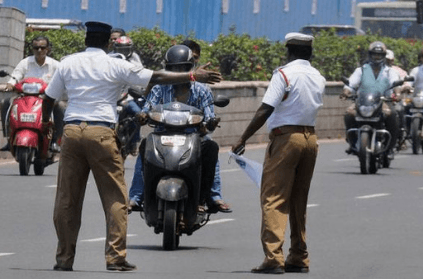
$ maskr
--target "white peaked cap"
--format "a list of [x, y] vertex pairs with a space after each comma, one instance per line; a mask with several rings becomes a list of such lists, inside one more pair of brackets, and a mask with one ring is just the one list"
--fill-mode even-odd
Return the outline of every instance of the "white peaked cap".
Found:
[[313, 36], [300, 33], [296, 32], [292, 32], [287, 34], [286, 34], [285, 38], [286, 44], [300, 45], [311, 46], [314, 39], [314, 37]]

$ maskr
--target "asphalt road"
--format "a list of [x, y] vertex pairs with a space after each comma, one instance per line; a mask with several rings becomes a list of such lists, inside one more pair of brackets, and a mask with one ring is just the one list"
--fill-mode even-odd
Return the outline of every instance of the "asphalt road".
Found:
[[[47, 168], [44, 176], [34, 176], [20, 177], [17, 163], [0, 161], [0, 225], [0, 279], [20, 278], [114, 278], [119, 275], [128, 278], [172, 278], [176, 279], [205, 278], [260, 278], [274, 275], [259, 275], [248, 273], [251, 268], [260, 264], [263, 258], [259, 236], [260, 225], [259, 190], [237, 166], [234, 161], [228, 165], [228, 154], [224, 149], [220, 156], [225, 200], [232, 205], [234, 212], [213, 215], [210, 223], [192, 235], [181, 237], [180, 250], [167, 252], [161, 249], [162, 235], [155, 235], [152, 228], [147, 227], [138, 214], [134, 213], [129, 216], [128, 242], [128, 261], [139, 266], [137, 271], [123, 274], [106, 271], [104, 256], [105, 223], [100, 201], [93, 178], [89, 179], [83, 211], [83, 221], [78, 241], [74, 272], [68, 273], [51, 271], [55, 261], [56, 237], [52, 221], [52, 214], [56, 183], [57, 164]], [[311, 263], [309, 274], [285, 274], [280, 276], [291, 278], [369, 278], [374, 279], [423, 278], [423, 264], [421, 260], [423, 249], [423, 210], [422, 155], [412, 155], [410, 149], [400, 152], [392, 163], [390, 169], [381, 169], [374, 175], [361, 175], [357, 158], [343, 153], [347, 145], [343, 142], [322, 142], [309, 199], [307, 232]], [[264, 146], [247, 146], [246, 157], [258, 161], [263, 161]], [[126, 163], [126, 179], [131, 181], [135, 159], [129, 156]], [[288, 238], [284, 247], [286, 253], [289, 242]]]

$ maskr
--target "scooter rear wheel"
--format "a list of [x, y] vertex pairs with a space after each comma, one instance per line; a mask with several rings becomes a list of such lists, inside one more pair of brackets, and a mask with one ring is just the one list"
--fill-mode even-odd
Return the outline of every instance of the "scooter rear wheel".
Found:
[[164, 211], [163, 230], [163, 250], [174, 250], [178, 248], [179, 244], [179, 235], [177, 235], [177, 213], [178, 203], [170, 201], [165, 201]]
[[20, 175], [28, 175], [32, 159], [32, 152], [30, 148], [26, 147], [18, 147], [17, 151], [18, 157], [19, 167]]

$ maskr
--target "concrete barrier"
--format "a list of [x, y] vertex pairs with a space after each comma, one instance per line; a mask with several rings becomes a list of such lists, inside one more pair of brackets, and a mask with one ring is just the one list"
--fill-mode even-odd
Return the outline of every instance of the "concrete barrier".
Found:
[[[230, 98], [230, 104], [224, 108], [220, 108], [216, 107], [216, 113], [221, 119], [220, 127], [212, 135], [213, 139], [222, 147], [232, 145], [241, 135], [254, 115], [261, 102], [269, 82], [231, 82], [225, 81], [215, 85], [211, 85], [212, 90], [215, 95], [223, 94]], [[318, 115], [316, 122], [316, 133], [320, 139], [339, 139], [345, 136], [343, 116], [347, 106], [351, 103], [348, 101], [340, 101], [339, 96], [343, 86], [342, 82], [327, 82], [324, 98], [324, 104]], [[266, 143], [268, 140], [268, 134], [266, 126], [263, 126], [255, 135], [248, 140], [248, 144]], [[144, 137], [153, 129], [145, 125], [141, 130]], [[1, 146], [7, 142], [0, 134], [0, 142]], [[0, 157], [6, 157], [6, 152], [0, 152]], [[6, 96], [5, 93], [0, 93], [2, 99]]]

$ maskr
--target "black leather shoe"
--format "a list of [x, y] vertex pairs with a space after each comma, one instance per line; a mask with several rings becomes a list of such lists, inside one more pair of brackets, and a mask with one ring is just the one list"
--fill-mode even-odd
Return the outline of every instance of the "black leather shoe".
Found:
[[73, 268], [71, 267], [62, 267], [56, 264], [55, 266], [54, 264], [53, 270], [58, 271], [73, 271]]
[[285, 268], [285, 272], [290, 273], [308, 273], [309, 271], [309, 267], [302, 267], [294, 265], [286, 265]]
[[132, 271], [137, 269], [135, 265], [131, 264], [126, 261], [125, 262], [112, 264], [107, 264], [107, 270], [112, 271]]
[[262, 265], [257, 267], [256, 267], [251, 270], [252, 273], [271, 274], [282, 274], [285, 272], [283, 267], [266, 267]]
[[7, 144], [0, 149], [0, 151], [10, 151], [10, 146], [9, 141]]

